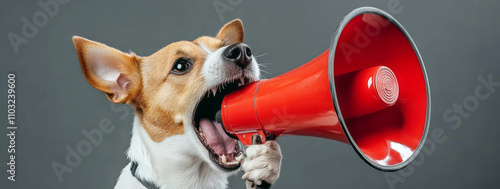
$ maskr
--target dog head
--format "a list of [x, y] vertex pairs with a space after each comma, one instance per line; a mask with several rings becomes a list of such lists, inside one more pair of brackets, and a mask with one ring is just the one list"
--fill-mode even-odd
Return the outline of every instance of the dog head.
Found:
[[260, 72], [256, 61], [252, 54], [251, 50], [244, 42], [244, 33], [243, 26], [240, 20], [234, 20], [224, 25], [215, 38], [204, 36], [191, 41], [181, 41], [170, 44], [151, 55], [146, 57], [141, 57], [131, 53], [125, 53], [100, 43], [75, 36], [73, 40], [77, 51], [84, 76], [93, 87], [105, 93], [109, 100], [114, 103], [130, 104], [136, 108], [136, 113], [144, 129], [152, 141], [159, 143], [173, 136], [181, 136], [186, 137], [195, 145], [200, 156], [212, 166], [227, 171], [239, 169], [242, 152], [236, 139], [228, 137], [222, 127], [215, 120], [215, 114], [219, 110], [223, 97], [242, 85], [259, 79]]

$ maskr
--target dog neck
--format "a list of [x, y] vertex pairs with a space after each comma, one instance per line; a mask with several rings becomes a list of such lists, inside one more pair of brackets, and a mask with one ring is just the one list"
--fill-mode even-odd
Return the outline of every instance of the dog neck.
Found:
[[[200, 157], [200, 153], [189, 139], [187, 134], [171, 136], [159, 143], [152, 141], [147, 133], [142, 126], [140, 117], [136, 115], [134, 122], [130, 147], [127, 152], [127, 156], [131, 162], [137, 162], [138, 166], [135, 173], [136, 177], [155, 184], [161, 188], [226, 188], [228, 183], [227, 179], [230, 174], [213, 168], [205, 161]], [[128, 165], [123, 171], [122, 174], [130, 169]]]

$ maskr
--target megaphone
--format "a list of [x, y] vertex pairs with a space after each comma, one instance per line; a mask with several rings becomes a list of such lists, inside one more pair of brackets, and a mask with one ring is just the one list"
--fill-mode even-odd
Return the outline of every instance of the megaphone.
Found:
[[330, 48], [309, 62], [291, 71], [276, 77], [251, 83], [225, 96], [221, 106], [221, 117], [224, 128], [228, 134], [235, 136], [245, 145], [251, 145], [253, 135], [258, 134], [266, 138], [287, 135], [300, 135], [326, 138], [350, 144], [362, 159], [378, 170], [391, 171], [402, 169], [414, 159], [422, 147], [426, 137], [430, 118], [430, 92], [424, 64], [415, 44], [403, 26], [386, 12], [375, 8], [363, 7], [354, 10], [341, 21], [332, 40]]

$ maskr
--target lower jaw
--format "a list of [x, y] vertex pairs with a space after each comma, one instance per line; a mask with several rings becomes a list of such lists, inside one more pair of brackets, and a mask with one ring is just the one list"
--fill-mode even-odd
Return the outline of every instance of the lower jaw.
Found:
[[[231, 158], [230, 162], [239, 162], [236, 164], [231, 164], [223, 163], [219, 154], [212, 149], [201, 135], [199, 129], [200, 125], [198, 125], [200, 120], [204, 118], [214, 118], [217, 111], [217, 106], [220, 112], [220, 106], [224, 97], [224, 96], [240, 87], [238, 82], [233, 81], [220, 86], [214, 91], [222, 87], [222, 89], [216, 93], [211, 94], [211, 91], [207, 92], [202, 98], [195, 109], [193, 113], [193, 123], [195, 132], [203, 146], [207, 149], [209, 157], [214, 164], [222, 170], [229, 172], [239, 169], [241, 165], [241, 161], [235, 158], [243, 154], [241, 147], [238, 144], [235, 148], [233, 152], [235, 154], [231, 154]], [[243, 78], [242, 81], [242, 85], [246, 83], [250, 82], [250, 79]], [[207, 112], [202, 112], [202, 110], [209, 111]], [[208, 119], [212, 121], [214, 120]]]
[[[213, 162], [210, 162], [216, 165], [216, 166], [222, 170], [227, 172], [231, 172], [239, 169], [241, 165], [241, 162], [237, 163], [239, 164], [231, 165], [225, 165], [221, 162], [219, 161], [220, 155], [216, 154], [216, 152], [208, 146], [204, 140], [197, 131], [195, 131], [198, 138], [203, 147], [206, 149], [210, 160]], [[234, 156], [235, 157], [242, 155], [244, 153], [241, 151], [241, 147], [237, 146], [234, 153], [235, 153]]]
[[231, 159], [232, 164], [223, 163], [221, 159], [222, 159], [222, 156], [214, 153], [213, 150], [209, 149], [207, 149], [209, 154], [208, 154], [212, 162], [213, 163], [218, 167], [224, 171], [230, 172], [235, 170], [239, 169], [241, 164], [239, 160], [236, 160], [236, 157], [241, 156], [242, 156], [243, 152], [242, 153], [240, 148], [239, 150], [240, 147], [236, 147], [234, 154], [230, 155], [233, 157], [227, 158]]
[[222, 166], [217, 162], [215, 162], [212, 158], [212, 162], [216, 164], [218, 168], [219, 167], [222, 170], [226, 172], [230, 172], [238, 170], [240, 168], [241, 164], [239, 162], [237, 165], [230, 167], [226, 167]]

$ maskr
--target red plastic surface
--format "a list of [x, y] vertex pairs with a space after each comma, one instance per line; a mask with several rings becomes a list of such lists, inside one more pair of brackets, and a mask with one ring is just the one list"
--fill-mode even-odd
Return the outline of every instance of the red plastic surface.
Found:
[[[245, 145], [250, 145], [247, 139], [240, 138], [242, 133], [258, 133], [262, 131], [271, 133], [277, 136], [286, 135], [302, 135], [326, 138], [349, 143], [348, 137], [352, 138], [351, 143], [372, 165], [389, 166], [396, 165], [405, 161], [412, 156], [422, 139], [426, 125], [427, 105], [426, 81], [418, 57], [411, 44], [405, 36], [395, 25], [376, 14], [366, 13], [353, 18], [342, 30], [338, 41], [334, 59], [334, 86], [330, 86], [328, 61], [329, 50], [302, 66], [277, 77], [251, 84], [226, 96], [221, 111], [225, 128], [230, 133], [237, 135]], [[392, 102], [380, 98], [367, 83], [371, 75], [375, 74], [372, 69], [384, 66], [392, 70], [396, 84], [397, 90], [396, 101]], [[335, 88], [339, 112], [335, 112], [334, 101], [330, 87]], [[339, 120], [339, 115], [344, 119], [344, 129]]]
[[395, 104], [397, 101], [399, 94], [399, 87], [397, 79], [392, 71], [388, 67], [382, 66], [377, 66], [373, 67], [367, 68], [361, 70], [335, 76], [336, 83], [337, 93], [338, 101], [347, 105], [343, 107], [341, 112], [344, 119], [347, 119], [359, 117], [382, 110]]
[[266, 141], [265, 133], [261, 130], [256, 130], [258, 131], [242, 132], [236, 134], [236, 135], [238, 138], [245, 146], [250, 145], [253, 143], [253, 137], [256, 133], [257, 134], [261, 136], [262, 136], [260, 143], [265, 143]]
[[262, 82], [257, 91], [256, 104], [257, 114], [261, 124], [265, 131], [271, 132], [277, 136], [290, 134], [291, 135], [302, 135], [326, 138], [346, 142], [347, 141], [337, 118], [333, 103], [329, 85], [328, 72], [328, 53], [326, 52], [307, 63], [291, 71], [271, 79]]
[[[381, 16], [369, 13], [354, 17], [344, 28], [340, 36], [335, 54], [334, 65], [335, 85], [338, 99], [349, 98], [352, 97], [338, 91], [349, 90], [349, 86], [343, 85], [337, 76], [359, 70], [381, 65], [386, 66], [392, 70], [397, 78], [399, 86], [399, 94], [398, 101], [392, 106], [365, 116], [344, 120], [348, 131], [354, 142], [364, 155], [377, 164], [386, 166], [395, 165], [404, 161], [410, 157], [418, 146], [423, 136], [426, 123], [427, 107], [427, 98], [426, 83], [419, 59], [411, 44], [402, 32], [394, 25]], [[341, 113], [351, 105], [346, 101], [339, 100], [339, 108]]]
[[[221, 107], [221, 115], [226, 131], [227, 131], [233, 134], [246, 133], [253, 131], [261, 130], [263, 129], [255, 126], [260, 124], [258, 118], [256, 114], [255, 106], [255, 101], [254, 99], [256, 95], [255, 93], [257, 88], [263, 80], [260, 80], [244, 86], [228, 95], [224, 98]], [[231, 116], [226, 116], [230, 113]]]
[[[237, 135], [240, 133], [254, 132], [262, 130], [278, 136], [289, 134], [294, 135], [303, 135], [326, 138], [340, 141], [348, 143], [337, 117], [333, 103], [329, 85], [328, 72], [328, 50], [314, 59], [298, 68], [284, 74], [268, 80], [264, 80], [251, 84], [228, 95], [224, 99], [221, 112], [223, 120], [224, 126], [229, 133]], [[246, 142], [240, 139], [244, 145], [250, 145], [251, 143]], [[251, 113], [255, 110], [254, 116]]]

